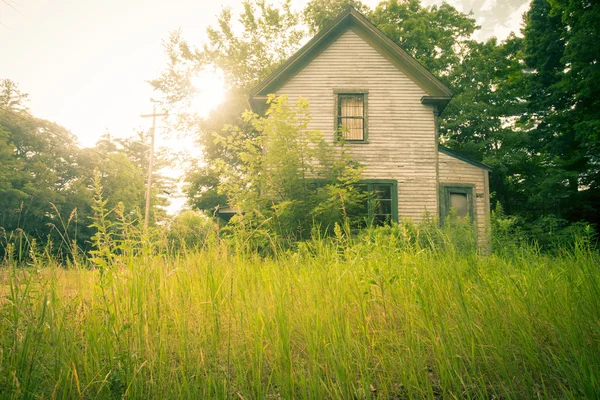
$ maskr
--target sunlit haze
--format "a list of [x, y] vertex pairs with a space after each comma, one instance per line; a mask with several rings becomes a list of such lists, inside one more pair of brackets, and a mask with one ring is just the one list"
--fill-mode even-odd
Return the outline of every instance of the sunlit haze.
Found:
[[225, 84], [221, 73], [216, 72], [204, 71], [192, 78], [192, 84], [197, 92], [191, 100], [191, 110], [203, 116], [207, 116], [209, 112], [223, 101], [225, 94]]
[[[197, 1], [174, 0], [167, 2], [154, 0], [0, 0], [0, 79], [10, 79], [18, 83], [21, 91], [30, 94], [30, 112], [35, 116], [53, 121], [71, 130], [82, 146], [93, 146], [102, 134], [109, 133], [115, 137], [131, 136], [136, 129], [149, 129], [150, 118], [142, 119], [139, 114], [151, 113], [153, 93], [148, 81], [157, 78], [168, 62], [161, 45], [172, 30], [181, 29], [183, 37], [193, 45], [200, 46], [206, 39], [206, 27], [216, 24], [216, 17], [223, 7], [232, 7], [234, 14], [240, 12], [242, 0]], [[494, 34], [502, 39], [511, 31], [519, 31], [522, 13], [527, 9], [528, 0], [485, 1], [465, 0], [448, 1], [464, 13], [473, 10], [474, 16], [483, 27], [477, 38], [483, 39]], [[197, 76], [193, 81], [198, 93], [191, 102], [191, 111], [204, 116], [224, 99], [224, 82], [218, 72], [208, 71]], [[159, 137], [159, 143], [171, 144], [176, 143], [188, 149], [194, 146], [192, 137], [185, 141]], [[309, 0], [295, 0], [292, 5], [301, 10]], [[442, 4], [440, 0], [423, 0], [423, 5]], [[367, 0], [365, 4], [374, 7], [379, 1]]]

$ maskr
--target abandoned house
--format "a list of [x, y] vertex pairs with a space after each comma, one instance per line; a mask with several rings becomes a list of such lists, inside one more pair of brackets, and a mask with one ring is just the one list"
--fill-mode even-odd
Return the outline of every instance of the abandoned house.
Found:
[[477, 239], [480, 248], [488, 248], [490, 239], [489, 226], [489, 167], [440, 145], [438, 139], [438, 117], [453, 96], [451, 90], [379, 30], [356, 10], [349, 8], [340, 15], [275, 71], [253, 89], [250, 102], [256, 111], [264, 110], [267, 94], [287, 95], [291, 102], [300, 97], [308, 100], [311, 107], [312, 122], [308, 128], [322, 130], [327, 141], [334, 141], [341, 130], [352, 158], [364, 165], [363, 175], [365, 186], [376, 193], [377, 201], [386, 206], [379, 207], [380, 217], [396, 221], [400, 218], [409, 218], [417, 222], [427, 214], [438, 214], [442, 221], [453, 207], [459, 216], [469, 216], [477, 226]]

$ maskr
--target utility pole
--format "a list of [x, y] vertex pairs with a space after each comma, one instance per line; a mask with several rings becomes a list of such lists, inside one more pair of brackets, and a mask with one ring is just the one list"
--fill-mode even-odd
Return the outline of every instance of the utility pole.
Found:
[[165, 117], [169, 114], [165, 113], [156, 114], [156, 106], [153, 106], [153, 114], [144, 114], [140, 117], [144, 118], [152, 117], [151, 139], [149, 159], [148, 175], [145, 204], [145, 213], [144, 228], [147, 228], [149, 224], [150, 213], [152, 181], [153, 171], [154, 151], [155, 139], [156, 117]]

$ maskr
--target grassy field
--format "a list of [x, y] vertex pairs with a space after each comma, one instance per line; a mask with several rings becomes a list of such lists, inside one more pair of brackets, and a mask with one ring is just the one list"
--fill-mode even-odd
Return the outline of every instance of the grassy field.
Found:
[[399, 399], [410, 398], [595, 398], [600, 392], [600, 257], [583, 245], [550, 257], [525, 248], [485, 257], [456, 251], [451, 247], [441, 251], [403, 247], [390, 235], [378, 237], [367, 236], [350, 242], [317, 240], [301, 245], [297, 251], [282, 252], [270, 257], [260, 257], [217, 242], [174, 256], [123, 253], [104, 268], [60, 268], [47, 261], [20, 269], [10, 262], [0, 269], [0, 398], [86, 399], [105, 398], [236, 398], [240, 399], [311, 398]]

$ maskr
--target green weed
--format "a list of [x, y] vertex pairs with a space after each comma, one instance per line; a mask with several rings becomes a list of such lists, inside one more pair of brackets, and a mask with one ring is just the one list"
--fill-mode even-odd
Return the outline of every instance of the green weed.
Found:
[[[16, 261], [6, 260], [0, 278], [0, 398], [277, 398], [593, 398], [600, 390], [600, 257], [585, 241], [554, 255], [542, 255], [534, 248], [523, 247], [507, 253], [480, 256], [420, 227], [400, 225], [353, 236], [340, 231], [332, 239], [318, 238], [299, 244], [296, 251], [279, 248], [268, 258], [247, 250], [247, 244], [208, 238], [202, 246], [172, 254], [159, 250], [154, 239], [131, 233], [128, 240], [121, 237], [103, 242], [109, 250], [96, 254], [111, 262], [105, 269], [76, 266], [66, 269], [41, 257], [28, 268], [18, 268]], [[419, 230], [419, 240], [406, 233], [411, 229]], [[156, 244], [144, 251], [143, 240]]]

